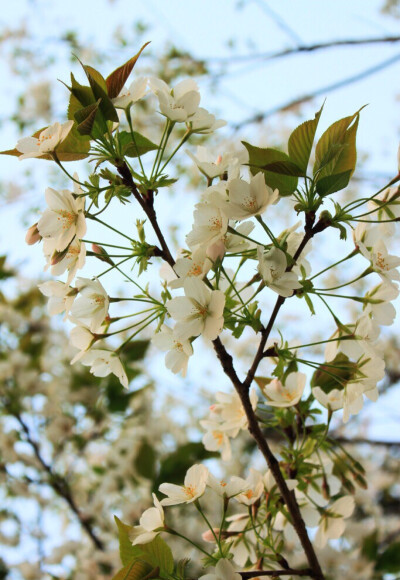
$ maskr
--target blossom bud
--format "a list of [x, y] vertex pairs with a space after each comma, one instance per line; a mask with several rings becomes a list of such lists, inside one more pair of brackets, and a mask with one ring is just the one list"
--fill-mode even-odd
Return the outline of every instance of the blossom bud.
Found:
[[218, 241], [214, 243], [207, 247], [206, 254], [209, 259], [213, 262], [217, 262], [217, 259], [221, 259], [221, 261], [225, 254], [226, 248], [223, 240], [218, 240]]
[[209, 530], [205, 531], [202, 535], [202, 539], [206, 542], [211, 543], [215, 543], [215, 538], [214, 533], [218, 538], [219, 530], [218, 528], [213, 528], [214, 534], [213, 534], [211, 530]]
[[107, 251], [101, 246], [97, 244], [93, 243], [91, 247], [93, 252], [100, 260], [105, 262], [111, 265], [115, 265], [111, 259], [108, 255]]
[[54, 252], [51, 257], [50, 264], [52, 266], [56, 265], [57, 264], [63, 260], [68, 252], [69, 245], [68, 247], [61, 251], [54, 251]]
[[42, 240], [42, 236], [41, 236], [37, 227], [39, 223], [35, 223], [28, 229], [26, 235], [25, 240], [28, 245], [33, 245]]

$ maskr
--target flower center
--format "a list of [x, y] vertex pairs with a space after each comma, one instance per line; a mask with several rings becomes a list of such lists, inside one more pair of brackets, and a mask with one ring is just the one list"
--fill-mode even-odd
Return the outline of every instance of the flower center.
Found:
[[187, 486], [183, 486], [183, 489], [185, 494], [188, 498], [192, 498], [195, 496], [196, 492], [195, 486], [191, 485]]

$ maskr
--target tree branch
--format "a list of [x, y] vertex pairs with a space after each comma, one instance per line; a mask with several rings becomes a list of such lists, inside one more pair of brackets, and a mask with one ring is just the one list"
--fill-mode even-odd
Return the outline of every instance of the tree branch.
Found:
[[20, 425], [26, 437], [26, 439], [32, 448], [35, 456], [43, 468], [47, 473], [49, 477], [48, 485], [61, 497], [65, 500], [78, 519], [82, 527], [90, 538], [96, 548], [104, 552], [104, 544], [96, 534], [93, 529], [89, 521], [83, 516], [74, 500], [70, 487], [67, 481], [54, 472], [51, 466], [47, 464], [42, 455], [38, 444], [32, 437], [28, 426], [18, 413], [11, 413], [13, 415]]
[[[289, 490], [281, 472], [279, 463], [271, 451], [263, 435], [249, 398], [249, 387], [258, 365], [262, 357], [265, 344], [280, 308], [286, 299], [279, 297], [270, 321], [263, 334], [256, 357], [257, 362], [253, 364], [244, 383], [241, 382], [234, 368], [232, 356], [226, 350], [219, 337], [213, 341], [214, 348], [224, 371], [231, 381], [239, 395], [248, 420], [249, 431], [255, 440], [267, 463], [273, 475], [291, 516], [293, 524], [305, 553], [311, 569], [309, 575], [316, 580], [325, 580], [323, 573], [313, 547], [308, 536], [307, 530], [294, 494]], [[124, 162], [116, 166], [119, 172], [127, 186], [131, 189], [133, 194], [151, 222], [159, 240], [163, 253], [161, 257], [173, 267], [175, 263], [158, 224], [156, 214], [153, 207], [153, 198], [145, 199], [138, 191], [128, 167]], [[322, 226], [320, 222], [313, 228], [315, 214], [306, 214], [305, 235], [294, 256], [292, 265], [286, 269], [290, 271], [307, 243], [317, 231], [322, 231], [326, 225]]]
[[292, 56], [303, 53], [315, 52], [340, 47], [356, 46], [380, 44], [392, 44], [400, 42], [400, 36], [389, 36], [368, 38], [356, 39], [346, 39], [305, 45], [301, 44], [294, 47], [275, 52], [261, 52], [244, 55], [236, 55], [225, 57], [213, 57], [202, 59], [202, 62], [209, 63], [218, 63], [235, 64], [239, 62], [247, 62], [257, 60], [265, 61], [278, 59]]
[[259, 113], [234, 125], [233, 128], [236, 131], [246, 125], [254, 123], [259, 123], [271, 116], [275, 114], [289, 110], [292, 108], [309, 101], [320, 95], [324, 95], [364, 79], [385, 69], [391, 66], [400, 60], [400, 54], [395, 55], [395, 56], [385, 60], [372, 67], [360, 72], [355, 75], [348, 77], [337, 82], [317, 89], [313, 92], [303, 95], [295, 99], [282, 104], [262, 113]]

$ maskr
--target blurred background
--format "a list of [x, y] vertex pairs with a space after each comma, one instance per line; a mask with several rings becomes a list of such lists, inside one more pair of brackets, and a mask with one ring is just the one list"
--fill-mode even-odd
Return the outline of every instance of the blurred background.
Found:
[[[20, 138], [65, 117], [67, 90], [57, 79], [68, 83], [70, 70], [80, 78], [78, 58], [107, 74], [137, 52], [144, 42], [151, 41], [134, 71], [140, 75], [158, 76], [172, 84], [190, 75], [199, 84], [203, 106], [228, 124], [205, 143], [216, 155], [227, 148], [239, 149], [242, 139], [256, 145], [283, 148], [292, 129], [317, 111], [326, 99], [319, 135], [332, 122], [369, 104], [362, 112], [357, 143], [359, 162], [348, 195], [371, 195], [396, 175], [400, 125], [400, 3], [395, 0], [312, 1], [260, 0], [183, 2], [179, 0], [93, 0], [79, 1], [22, 0], [2, 6], [0, 18], [0, 68], [3, 90], [0, 94], [0, 149], [11, 149]], [[150, 493], [162, 481], [180, 481], [189, 465], [213, 456], [203, 449], [198, 422], [206, 413], [215, 391], [229, 388], [221, 372], [203, 361], [211, 360], [207, 346], [185, 381], [166, 372], [159, 357], [144, 339], [135, 342], [127, 356], [132, 390], [125, 394], [114, 379], [93, 380], [83, 367], [68, 365], [73, 354], [62, 320], [48, 320], [36, 283], [46, 279], [41, 248], [25, 246], [25, 230], [44, 208], [44, 188], [70, 186], [57, 168], [46, 163], [0, 156], [0, 254], [6, 256], [1, 263], [0, 325], [0, 378], [1, 382], [0, 490], [0, 578], [110, 579], [119, 566], [113, 513], [132, 524], [149, 504]], [[360, 508], [352, 524], [350, 542], [361, 545], [368, 537], [379, 553], [398, 539], [399, 493], [399, 358], [398, 323], [383, 332], [388, 370], [379, 403], [369, 405], [344, 428], [338, 420], [332, 430], [368, 464], [369, 490], [360, 492]], [[205, 186], [187, 155], [180, 155], [171, 173], [182, 180], [159, 201], [160, 214], [175, 249], [182, 247], [193, 207]], [[342, 568], [340, 578], [396, 578], [396, 571], [377, 564], [366, 548], [359, 572]], [[234, 474], [259, 461], [249, 441], [242, 441], [226, 471]], [[299, 334], [296, 324], [304, 312], [297, 304], [281, 323], [292, 338]], [[246, 364], [255, 348], [251, 338], [246, 337], [234, 354]], [[137, 127], [150, 137], [159, 130], [137, 117]], [[89, 170], [84, 162], [75, 162], [68, 167], [86, 179]], [[278, 231], [289, 224], [284, 215], [276, 216]], [[325, 250], [331, 254], [339, 236], [326, 241]], [[121, 224], [129, 228], [133, 217], [125, 210]], [[107, 283], [117, 292], [122, 281], [110, 278]], [[333, 567], [337, 554], [326, 554]], [[83, 275], [96, 273], [88, 267]], [[315, 337], [323, 328], [314, 328]]]

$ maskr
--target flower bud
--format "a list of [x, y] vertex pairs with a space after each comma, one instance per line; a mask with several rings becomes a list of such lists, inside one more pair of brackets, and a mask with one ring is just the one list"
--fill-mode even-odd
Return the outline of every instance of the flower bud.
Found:
[[52, 266], [56, 265], [57, 264], [63, 260], [68, 252], [69, 245], [68, 247], [61, 251], [54, 251], [51, 257], [50, 264]]
[[26, 235], [25, 240], [28, 245], [33, 245], [42, 240], [42, 236], [41, 236], [37, 227], [39, 223], [35, 223], [28, 229]]
[[107, 251], [101, 246], [97, 244], [93, 243], [91, 247], [93, 252], [100, 260], [105, 262], [111, 265], [115, 265], [111, 259], [108, 255]]
[[202, 539], [206, 542], [211, 543], [215, 543], [215, 538], [214, 534], [218, 537], [219, 532], [219, 528], [214, 528], [213, 527], [214, 535], [211, 530], [209, 530], [205, 531], [202, 535]]

